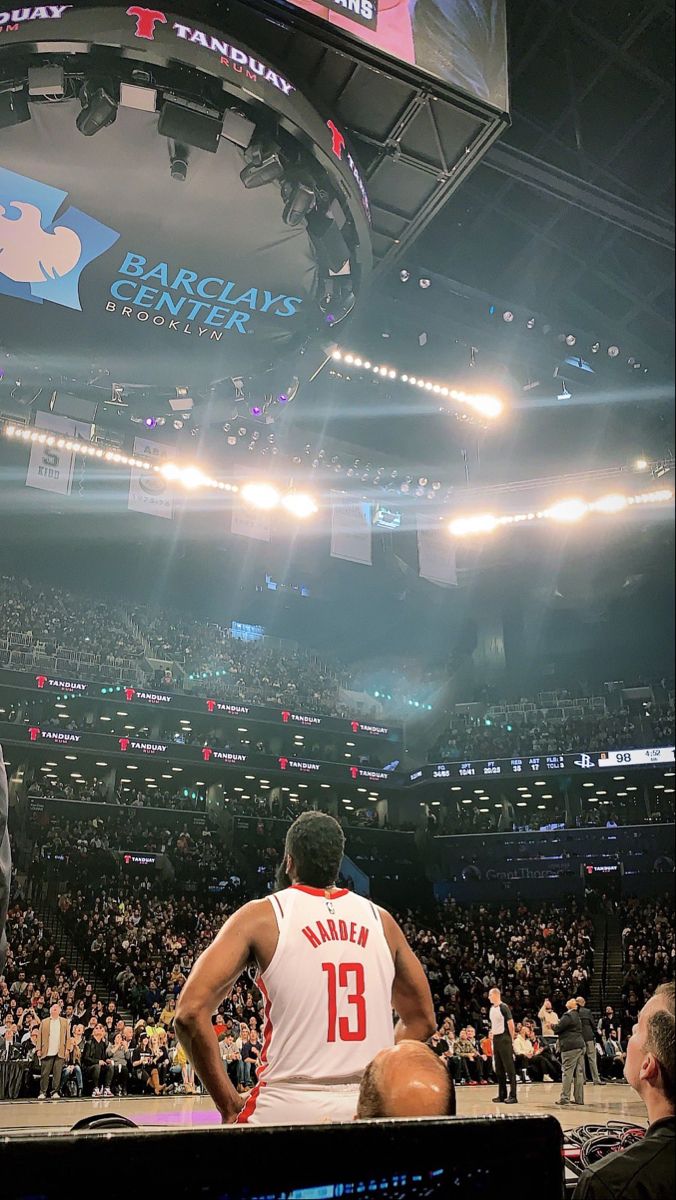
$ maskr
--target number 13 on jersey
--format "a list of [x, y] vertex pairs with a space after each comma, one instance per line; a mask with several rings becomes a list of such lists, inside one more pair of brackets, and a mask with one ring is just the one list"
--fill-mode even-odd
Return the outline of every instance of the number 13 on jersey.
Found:
[[[366, 1037], [366, 1013], [364, 968], [362, 963], [342, 963], [338, 965], [326, 961], [321, 967], [327, 976], [328, 998], [328, 1017], [327, 1042], [335, 1042], [337, 1033], [339, 1041], [350, 1042], [363, 1041]], [[349, 1016], [342, 1016], [337, 1019], [338, 988], [347, 993], [345, 1000], [352, 1010]]]

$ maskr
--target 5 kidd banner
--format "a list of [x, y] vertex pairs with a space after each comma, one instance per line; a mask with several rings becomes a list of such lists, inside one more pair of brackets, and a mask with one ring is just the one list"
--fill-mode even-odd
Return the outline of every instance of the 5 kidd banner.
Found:
[[[63, 495], [70, 495], [75, 456], [73, 452], [57, 445], [56, 442], [52, 445], [32, 443], [26, 479], [27, 486]], [[63, 437], [76, 438], [89, 441], [91, 436], [91, 427], [87, 424], [54, 414], [38, 412], [35, 419], [35, 428]]]
[[[170, 483], [156, 472], [151, 470], [145, 472], [142, 468], [132, 467], [130, 475], [128, 507], [131, 511], [147, 513], [154, 516], [172, 519], [174, 506], [174, 495]], [[165, 461], [170, 452], [170, 448], [142, 437], [134, 437], [134, 456], [138, 458], [146, 457], [153, 462]]]

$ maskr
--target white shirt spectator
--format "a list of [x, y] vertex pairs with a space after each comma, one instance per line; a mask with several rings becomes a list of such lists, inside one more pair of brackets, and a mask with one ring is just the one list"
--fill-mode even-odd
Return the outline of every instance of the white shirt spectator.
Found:
[[50, 1019], [48, 1048], [47, 1053], [48, 1058], [58, 1054], [60, 1035], [60, 1020], [58, 1019]]

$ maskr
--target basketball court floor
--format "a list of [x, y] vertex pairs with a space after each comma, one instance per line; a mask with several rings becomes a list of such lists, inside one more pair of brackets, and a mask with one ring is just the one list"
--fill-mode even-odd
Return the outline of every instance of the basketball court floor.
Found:
[[[209, 1096], [177, 1096], [173, 1097], [132, 1097], [124, 1098], [45, 1101], [27, 1100], [0, 1102], [0, 1136], [69, 1131], [75, 1122], [94, 1113], [117, 1113], [128, 1117], [140, 1126], [160, 1128], [175, 1128], [220, 1126], [220, 1119]], [[602, 1124], [609, 1120], [635, 1121], [643, 1126], [647, 1123], [644, 1105], [629, 1086], [614, 1082], [602, 1087], [587, 1084], [584, 1107], [559, 1108], [554, 1104], [561, 1091], [554, 1082], [519, 1086], [519, 1107], [493, 1104], [491, 1097], [496, 1093], [493, 1087], [457, 1087], [457, 1111], [461, 1117], [550, 1113], [558, 1118], [564, 1130], [586, 1124]]]

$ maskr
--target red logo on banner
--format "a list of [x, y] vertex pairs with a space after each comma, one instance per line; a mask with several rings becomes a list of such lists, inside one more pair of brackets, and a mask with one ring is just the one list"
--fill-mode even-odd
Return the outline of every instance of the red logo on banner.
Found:
[[30, 727], [29, 729], [30, 741], [35, 742], [38, 738], [41, 731], [39, 727]]
[[282, 721], [287, 724], [290, 719], [291, 715], [290, 711], [283, 710], [281, 714]]
[[206, 763], [210, 760], [213, 754], [213, 750], [210, 747], [204, 746], [201, 751], [203, 759]]
[[43, 689], [48, 677], [43, 675], [39, 675], [35, 677], [38, 689]]
[[131, 740], [127, 737], [120, 737], [118, 740], [121, 751], [126, 752], [128, 748]]
[[206, 702], [207, 709], [209, 713], [213, 713], [215, 709], [216, 704], [215, 700], [207, 699]]
[[338, 159], [342, 159], [343, 151], [345, 147], [345, 137], [330, 119], [327, 124], [332, 136], [332, 150], [334, 154]]
[[289, 760], [285, 757], [280, 757], [278, 760], [281, 770], [287, 770]]
[[135, 694], [136, 689], [132, 687], [127, 687], [123, 690], [125, 691], [125, 698], [127, 702], [130, 702], [133, 698]]
[[359, 770], [357, 767], [351, 766], [349, 769], [352, 779], [354, 780], [358, 779], [359, 775]]
[[359, 728], [360, 726], [358, 721], [353, 721], [349, 724], [351, 724], [351, 729], [354, 734], [355, 732], [355, 734], [359, 732]]
[[135, 36], [148, 40], [154, 40], [155, 25], [158, 23], [167, 24], [167, 18], [165, 14], [159, 11], [137, 6], [133, 6], [127, 9], [127, 15], [136, 18], [136, 25]]

